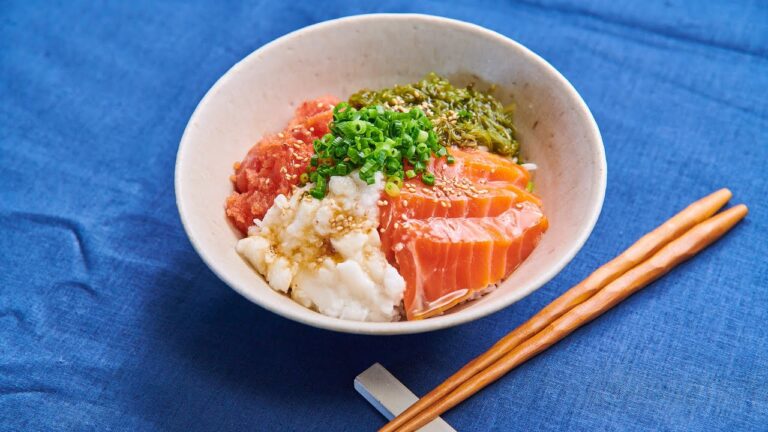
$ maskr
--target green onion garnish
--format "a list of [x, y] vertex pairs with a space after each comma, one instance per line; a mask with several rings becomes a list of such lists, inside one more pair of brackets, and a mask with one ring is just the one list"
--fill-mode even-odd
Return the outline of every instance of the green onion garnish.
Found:
[[393, 182], [388, 181], [385, 183], [385, 187], [384, 189], [386, 194], [392, 197], [396, 197], [399, 196], [400, 192], [400, 187], [396, 184]]
[[526, 190], [529, 192], [533, 192], [534, 188], [534, 183], [531, 181], [529, 181], [526, 186]]
[[421, 178], [423, 183], [430, 186], [434, 185], [435, 181], [435, 178], [433, 174], [429, 173], [424, 173]]
[[327, 183], [331, 176], [344, 176], [357, 169], [360, 179], [369, 184], [374, 184], [376, 172], [382, 172], [386, 177], [385, 190], [390, 197], [399, 195], [404, 178], [411, 179], [420, 174], [423, 182], [428, 185], [434, 185], [434, 175], [426, 171], [430, 157], [446, 157], [449, 163], [453, 163], [453, 158], [445, 147], [439, 143], [431, 121], [418, 107], [406, 112], [399, 112], [386, 109], [380, 105], [363, 107], [358, 110], [342, 102], [334, 108], [332, 121], [329, 126], [330, 133], [313, 142], [315, 153], [311, 158], [306, 179], [314, 183], [309, 195], [318, 198], [324, 197], [327, 192]]

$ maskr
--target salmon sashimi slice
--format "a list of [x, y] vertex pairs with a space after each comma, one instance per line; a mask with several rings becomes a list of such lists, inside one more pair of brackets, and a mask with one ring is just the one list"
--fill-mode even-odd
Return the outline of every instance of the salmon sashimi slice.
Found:
[[454, 148], [449, 151], [455, 160], [455, 164], [448, 164], [445, 158], [434, 158], [430, 165], [431, 171], [437, 176], [442, 176], [448, 178], [470, 178], [477, 182], [482, 183], [488, 181], [502, 181], [511, 183], [520, 188], [525, 188], [530, 180], [530, 173], [522, 166], [498, 155], [481, 150], [462, 150]]
[[435, 175], [435, 186], [427, 186], [418, 178], [407, 180], [396, 197], [382, 196], [380, 212], [380, 227], [382, 247], [389, 262], [397, 268], [406, 281], [404, 300], [407, 319], [420, 319], [439, 314], [461, 302], [488, 289], [508, 276], [531, 252], [548, 226], [548, 222], [541, 209], [542, 203], [539, 197], [525, 189], [531, 177], [525, 168], [505, 158], [480, 150], [462, 150], [454, 148], [449, 151], [456, 161], [450, 165], [445, 158], [434, 158], [428, 167]]
[[446, 194], [437, 191], [447, 190], [442, 186], [452, 181], [447, 179], [436, 179], [438, 189], [425, 185], [418, 179], [414, 178], [406, 182], [398, 197], [383, 196], [385, 204], [380, 211], [380, 228], [389, 235], [382, 235], [382, 244], [391, 262], [394, 257], [390, 241], [403, 236], [399, 232], [404, 218], [409, 219], [427, 219], [432, 217], [457, 218], [495, 216], [502, 214], [515, 204], [526, 201], [541, 205], [541, 199], [509, 182], [495, 181], [476, 186], [468, 181], [453, 181], [450, 187], [454, 192]]
[[424, 220], [412, 219], [405, 222], [406, 227], [398, 244], [394, 247], [395, 260], [406, 283], [404, 305], [408, 319], [421, 319], [438, 314], [509, 276], [529, 256], [549, 224], [539, 205], [525, 201], [514, 205], [499, 215], [490, 217], [470, 217], [466, 218], [432, 217]]

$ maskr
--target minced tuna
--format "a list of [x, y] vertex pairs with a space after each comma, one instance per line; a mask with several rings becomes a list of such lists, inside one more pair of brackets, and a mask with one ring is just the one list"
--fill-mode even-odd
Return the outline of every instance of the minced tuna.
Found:
[[255, 219], [261, 219], [272, 205], [276, 197], [280, 194], [290, 196], [294, 186], [299, 184], [301, 174], [305, 172], [313, 152], [313, 141], [329, 132], [328, 125], [332, 118], [332, 109], [340, 101], [331, 95], [304, 102], [296, 109], [294, 117], [281, 133], [267, 135], [251, 148], [242, 162], [235, 162], [235, 174], [231, 177], [235, 190], [226, 200], [226, 214], [238, 230], [245, 234]]

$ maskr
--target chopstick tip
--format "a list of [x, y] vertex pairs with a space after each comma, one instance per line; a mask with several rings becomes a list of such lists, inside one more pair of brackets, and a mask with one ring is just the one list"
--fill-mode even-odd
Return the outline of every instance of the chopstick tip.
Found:
[[748, 213], [748, 207], [744, 204], [739, 204], [725, 210], [710, 218], [713, 224], [721, 224], [721, 226], [727, 226], [726, 231], [742, 220]]
[[745, 217], [749, 212], [749, 211], [748, 207], [744, 204], [743, 203], [735, 206], [731, 209], [736, 209], [738, 210], [734, 210], [734, 212], [741, 215], [741, 217]]
[[732, 191], [730, 189], [726, 188], [722, 188], [717, 191], [713, 194], [722, 195], [725, 201], [728, 201], [733, 195]]

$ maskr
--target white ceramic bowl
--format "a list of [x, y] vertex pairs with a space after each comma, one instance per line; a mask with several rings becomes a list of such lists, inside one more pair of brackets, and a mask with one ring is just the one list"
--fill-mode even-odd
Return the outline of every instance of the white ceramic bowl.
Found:
[[[606, 161], [599, 131], [587, 106], [569, 82], [548, 63], [523, 46], [495, 32], [467, 23], [433, 16], [402, 14], [379, 14], [348, 17], [313, 25], [282, 37], [258, 49], [230, 69], [203, 97], [185, 129], [177, 156], [175, 178], [176, 199], [183, 224], [192, 244], [208, 266], [227, 284], [254, 303], [283, 316], [316, 327], [345, 332], [369, 334], [402, 334], [436, 330], [472, 321], [510, 305], [548, 282], [570, 261], [586, 241], [601, 211], [606, 183]], [[360, 322], [331, 318], [305, 308], [273, 290], [234, 250], [239, 235], [225, 218], [224, 203], [231, 190], [232, 162], [239, 161], [264, 133], [282, 130], [299, 102], [328, 93], [344, 99], [359, 88], [377, 88], [416, 81], [432, 70], [460, 84], [470, 80], [498, 84], [497, 96], [504, 102], [516, 102], [515, 120], [525, 159], [539, 165], [535, 174], [536, 192], [543, 198], [551, 226], [534, 252], [495, 292], [442, 316], [419, 321], [384, 323]]]

